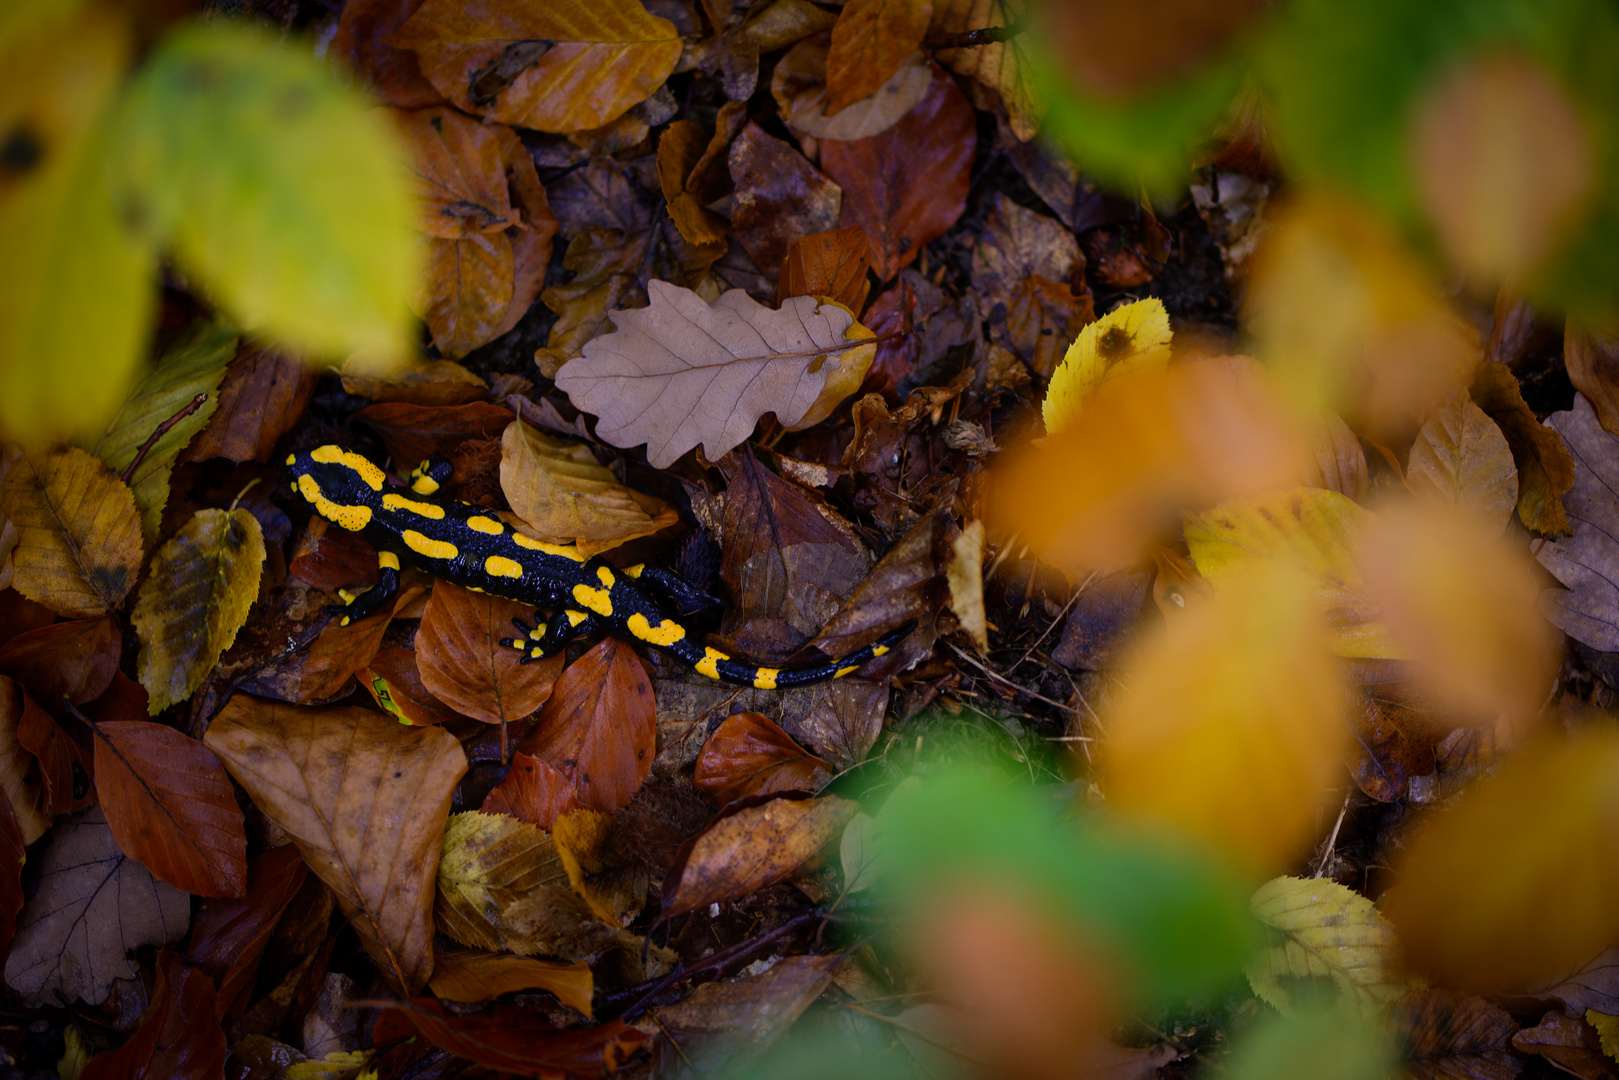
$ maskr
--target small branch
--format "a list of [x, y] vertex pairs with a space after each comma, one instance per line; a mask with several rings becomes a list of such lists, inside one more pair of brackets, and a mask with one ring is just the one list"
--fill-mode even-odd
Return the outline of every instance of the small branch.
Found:
[[1021, 18], [1006, 26], [990, 27], [926, 39], [924, 45], [933, 50], [943, 50], [976, 47], [1008, 41], [1019, 35], [1026, 29], [1026, 25]]
[[135, 472], [157, 442], [169, 431], [182, 420], [196, 412], [208, 399], [207, 393], [199, 393], [184, 407], [159, 425], [138, 449], [133, 459], [120, 476], [125, 485], [130, 483]]

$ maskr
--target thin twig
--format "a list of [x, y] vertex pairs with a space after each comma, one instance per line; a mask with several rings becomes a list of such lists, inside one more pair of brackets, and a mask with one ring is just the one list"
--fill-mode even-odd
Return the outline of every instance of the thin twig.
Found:
[[1046, 629], [1028, 648], [1020, 659], [1007, 670], [1014, 673], [1022, 663], [1026, 662], [1043, 641], [1050, 635], [1060, 621], [1062, 621], [1096, 578], [1099, 572], [1093, 571], [1087, 579], [1081, 583], [1067, 603], [1055, 619], [1050, 623]]
[[929, 49], [940, 50], [977, 47], [1007, 41], [1021, 34], [1026, 28], [1023, 20], [1019, 19], [1005, 26], [989, 27], [927, 39], [924, 43]]
[[1354, 789], [1352, 785], [1346, 792], [1344, 802], [1326, 846], [1325, 850], [1315, 871], [1312, 875], [1312, 880], [1321, 878], [1333, 855], [1337, 839], [1351, 801]]
[[1022, 686], [1008, 679], [982, 664], [949, 641], [944, 642], [964, 660], [994, 680], [1026, 696], [1069, 712], [1078, 712], [1073, 707], [1046, 697]]
[[207, 393], [199, 393], [184, 407], [159, 425], [137, 450], [133, 459], [123, 472], [120, 478], [125, 484], [129, 484], [136, 470], [157, 442], [170, 430], [182, 420], [196, 412], [208, 399]]

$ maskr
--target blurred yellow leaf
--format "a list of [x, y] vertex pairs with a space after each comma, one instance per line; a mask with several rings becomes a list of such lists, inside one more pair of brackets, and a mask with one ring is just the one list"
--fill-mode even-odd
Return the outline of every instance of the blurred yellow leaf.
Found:
[[1062, 362], [1053, 373], [1042, 409], [1047, 432], [1053, 434], [1074, 424], [1084, 404], [1104, 382], [1127, 373], [1165, 365], [1169, 360], [1172, 334], [1166, 310], [1158, 298], [1147, 298], [1121, 307], [1085, 327], [1067, 351]]
[[1443, 505], [1451, 505], [1479, 515], [1491, 530], [1504, 528], [1518, 502], [1518, 476], [1509, 444], [1497, 424], [1464, 394], [1456, 394], [1435, 411], [1419, 431], [1411, 449], [1406, 484], [1414, 492]]
[[1385, 896], [1384, 907], [1414, 968], [1450, 986], [1510, 993], [1577, 967], [1619, 936], [1619, 853], [1613, 838], [1619, 834], [1619, 729], [1606, 722], [1532, 743], [1504, 761], [1496, 775], [1464, 793], [1454, 809], [1433, 815], [1406, 847], [1397, 885]]
[[127, 26], [113, 7], [41, 0], [7, 4], [0, 16], [0, 65], [6, 90], [0, 96], [0, 131], [5, 131], [7, 163], [0, 179], [0, 252], [7, 268], [5, 289], [0, 289], [0, 429], [6, 437], [30, 442], [65, 435], [78, 427], [102, 425], [116, 410], [145, 346], [155, 291], [151, 275], [156, 263], [150, 241], [132, 226], [116, 195], [116, 173], [106, 145], [106, 119], [120, 86], [130, 53]]
[[1222, 504], [1206, 513], [1186, 517], [1184, 538], [1200, 573], [1219, 590], [1233, 582], [1242, 585], [1258, 563], [1281, 564], [1303, 572], [1315, 583], [1319, 600], [1332, 628], [1332, 648], [1339, 656], [1394, 659], [1400, 656], [1363, 586], [1355, 557], [1360, 535], [1373, 515], [1339, 492], [1308, 488], [1299, 488]]
[[1463, 269], [1492, 282], [1530, 273], [1554, 253], [1578, 218], [1594, 188], [1593, 147], [1578, 107], [1546, 71], [1523, 56], [1506, 53], [1486, 53], [1472, 57], [1434, 86], [1418, 104], [1411, 130], [1410, 155], [1416, 184], [1425, 209], [1451, 259]]
[[415, 216], [405, 147], [359, 93], [340, 86], [327, 66], [304, 49], [237, 24], [219, 23], [188, 27], [170, 34], [146, 61], [131, 88], [123, 118], [122, 162], [142, 212], [175, 254], [244, 329], [262, 329], [296, 349], [335, 359], [365, 350], [377, 361], [402, 362], [413, 355], [416, 331], [409, 304], [419, 279], [420, 247], [412, 235]]
[[149, 695], [148, 712], [153, 715], [191, 696], [245, 623], [258, 593], [266, 548], [258, 521], [246, 510], [201, 509], [156, 553], [136, 600], [131, 619], [141, 639], [138, 674]]
[[1278, 564], [1262, 564], [1168, 622], [1137, 651], [1124, 688], [1104, 712], [1098, 774], [1109, 805], [1125, 815], [1172, 824], [1254, 871], [1263, 872], [1286, 864], [1313, 840], [1319, 809], [1342, 771], [1342, 750], [1348, 733], [1341, 720], [1342, 689], [1312, 580]]
[[[1335, 998], [1370, 1016], [1416, 987], [1400, 969], [1398, 945], [1393, 929], [1380, 915], [1370, 900], [1331, 880], [1280, 877], [1268, 882], [1253, 894], [1250, 905], [1255, 918], [1268, 929], [1268, 947], [1247, 965], [1248, 981], [1257, 995], [1286, 1016], [1320, 1007]], [[1330, 985], [1333, 997], [1324, 997], [1309, 987], [1312, 982]]]

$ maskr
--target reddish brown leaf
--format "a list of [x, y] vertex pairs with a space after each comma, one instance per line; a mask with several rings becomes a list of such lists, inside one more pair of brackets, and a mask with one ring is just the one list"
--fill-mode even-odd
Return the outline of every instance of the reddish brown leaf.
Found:
[[417, 726], [443, 723], [455, 719], [455, 711], [448, 708], [427, 690], [419, 671], [414, 651], [401, 648], [383, 648], [357, 676], [362, 685], [382, 707], [398, 716], [402, 721]]
[[98, 697], [108, 688], [117, 669], [121, 651], [122, 635], [116, 619], [108, 617], [60, 622], [15, 636], [0, 647], [0, 673], [17, 678], [36, 700], [57, 706], [65, 695], [76, 705], [82, 705]]
[[95, 764], [100, 800], [119, 849], [146, 866], [155, 876], [186, 892], [201, 896], [243, 896], [246, 886], [246, 838], [242, 819], [229, 778], [218, 759], [200, 743], [167, 726], [150, 722], [128, 721], [99, 725]]
[[822, 164], [828, 174], [844, 189], [840, 225], [861, 225], [872, 244], [872, 264], [880, 279], [885, 281], [914, 260], [923, 246], [948, 230], [963, 212], [976, 142], [976, 119], [972, 108], [950, 77], [937, 70], [929, 94], [895, 125], [877, 136], [850, 142], [825, 141], [822, 146]]
[[226, 1045], [224, 1033], [214, 1015], [215, 990], [211, 979], [199, 970], [186, 966], [177, 953], [165, 949], [158, 958], [156, 979], [147, 1013], [133, 1035], [119, 1048], [97, 1056], [84, 1069], [80, 1080], [210, 1080], [223, 1074]]
[[[891, 402], [897, 400], [900, 387], [915, 371], [919, 348], [915, 331], [917, 324], [917, 298], [909, 283], [901, 280], [878, 296], [864, 316], [866, 324], [880, 339], [896, 334], [902, 335], [879, 343], [876, 356], [868, 375], [868, 384], [888, 397]], [[886, 378], [886, 385], [871, 383], [873, 378]]]
[[661, 919], [740, 897], [785, 879], [837, 837], [859, 808], [857, 803], [832, 796], [814, 799], [788, 797], [757, 803], [745, 801], [715, 821], [689, 843], [663, 885], [664, 908]]
[[593, 1002], [593, 977], [588, 964], [582, 961], [567, 963], [472, 950], [458, 950], [438, 954], [430, 987], [439, 1000], [475, 1002], [488, 1000], [516, 991], [538, 988], [551, 992], [564, 1004], [589, 1017]]
[[218, 406], [207, 425], [180, 454], [180, 461], [201, 461], [222, 456], [234, 461], [268, 461], [278, 439], [297, 422], [314, 391], [319, 374], [290, 356], [263, 348], [245, 345], [231, 362], [219, 390]]
[[[321, 704], [345, 695], [350, 687], [349, 679], [369, 664], [378, 651], [392, 616], [392, 611], [384, 611], [344, 627], [334, 617], [306, 647], [277, 660], [267, 669], [241, 685], [242, 690], [299, 704]], [[392, 610], [398, 610], [421, 595], [421, 589], [413, 587], [402, 591]], [[316, 595], [316, 601], [333, 602], [336, 598]]]
[[331, 44], [331, 53], [345, 59], [353, 69], [368, 80], [374, 93], [388, 104], [405, 109], [426, 107], [439, 103], [443, 98], [422, 73], [415, 54], [388, 44], [385, 39], [413, 15], [424, 0], [353, 0], [343, 6], [337, 32]]
[[831, 44], [827, 56], [828, 113], [835, 113], [874, 93], [920, 45], [927, 30], [932, 8], [929, 0], [852, 0], [844, 8], [831, 32]]
[[485, 799], [481, 808], [484, 813], [507, 815], [549, 831], [561, 815], [581, 808], [570, 778], [546, 761], [520, 751], [515, 753], [508, 775]]
[[1537, 1027], [1520, 1030], [1511, 1039], [1513, 1048], [1527, 1054], [1540, 1054], [1563, 1071], [1586, 1080], [1614, 1080], [1619, 1074], [1614, 1062], [1605, 1056], [1596, 1030], [1583, 1019], [1573, 1018], [1555, 1010], [1546, 1013]]
[[695, 768], [695, 784], [722, 805], [750, 796], [792, 791], [816, 792], [831, 780], [832, 774], [826, 763], [802, 748], [784, 731], [761, 713], [744, 713], [728, 717], [713, 733], [704, 746]]
[[44, 605], [28, 599], [14, 589], [0, 589], [0, 643], [4, 643], [19, 635], [51, 624], [56, 618], [55, 613]]
[[35, 761], [20, 745], [16, 736], [28, 713], [39, 708], [28, 696], [19, 683], [7, 676], [0, 676], [0, 791], [13, 812], [25, 845], [37, 840], [51, 827], [52, 817], [44, 812], [41, 783]]
[[531, 1010], [499, 1003], [481, 1014], [450, 1016], [439, 1002], [429, 998], [416, 998], [400, 1003], [379, 1018], [373, 1036], [374, 1045], [385, 1046], [417, 1034], [449, 1052], [488, 1067], [525, 1077], [554, 1077], [558, 1075], [598, 1076], [615, 1071], [650, 1037], [616, 1020], [597, 1027], [561, 1031]]
[[25, 902], [20, 874], [26, 858], [25, 848], [19, 827], [8, 800], [0, 797], [0, 956], [6, 955], [16, 931], [17, 916]]
[[[54, 815], [80, 810], [95, 800], [93, 750], [70, 735], [46, 712], [25, 698], [25, 710], [17, 729], [17, 742], [38, 760], [44, 795], [43, 806], [47, 814]], [[84, 725], [75, 725], [82, 731]]]
[[1399, 1038], [1399, 1055], [1411, 1080], [1507, 1080], [1518, 1075], [1522, 1064], [1509, 1049], [1518, 1027], [1509, 1014], [1484, 999], [1447, 989], [1420, 990], [1402, 999], [1392, 1007], [1392, 1019]]
[[415, 639], [416, 659], [423, 685], [431, 694], [461, 714], [492, 724], [515, 722], [531, 715], [549, 700], [564, 660], [560, 654], [535, 663], [522, 664], [522, 652], [498, 643], [516, 633], [513, 617], [531, 618], [534, 610], [527, 605], [441, 583], [436, 584]]
[[308, 528], [300, 539], [287, 571], [295, 577], [324, 591], [333, 592], [340, 588], [356, 590], [374, 585], [379, 578], [376, 550], [358, 534], [332, 526], [323, 518], [312, 516]]
[[357, 413], [355, 418], [372, 426], [386, 445], [396, 465], [406, 472], [433, 454], [445, 453], [467, 439], [499, 435], [515, 417], [509, 410], [483, 401], [456, 406], [422, 406], [399, 402], [370, 405]]
[[765, 133], [757, 124], [750, 122], [730, 145], [729, 166], [734, 183], [731, 224], [740, 243], [765, 275], [776, 274], [793, 238], [836, 228], [840, 202], [839, 188], [787, 143]]
[[545, 761], [569, 778], [581, 806], [610, 813], [627, 804], [647, 777], [656, 751], [656, 712], [653, 691], [644, 666], [631, 645], [609, 636], [561, 673], [554, 693], [541, 712], [538, 725], [519, 750]]
[[777, 287], [776, 302], [788, 297], [806, 295], [832, 298], [850, 309], [859, 317], [871, 286], [867, 276], [870, 246], [863, 231], [856, 226], [795, 238], [790, 243]]
[[253, 857], [247, 864], [247, 889], [242, 899], [210, 898], [203, 902], [193, 923], [188, 959], [211, 977], [220, 990], [215, 1003], [216, 1015], [223, 1017], [239, 996], [251, 990], [263, 951], [284, 910], [308, 877], [308, 870], [295, 845], [287, 844]]

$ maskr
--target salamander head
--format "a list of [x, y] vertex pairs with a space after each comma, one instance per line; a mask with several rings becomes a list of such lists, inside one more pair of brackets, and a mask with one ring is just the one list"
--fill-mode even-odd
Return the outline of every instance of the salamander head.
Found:
[[306, 451], [292, 452], [284, 460], [288, 485], [306, 500], [317, 514], [347, 530], [359, 532], [371, 522], [373, 504], [386, 484], [386, 478], [381, 469], [364, 456], [334, 445], [325, 445]]

